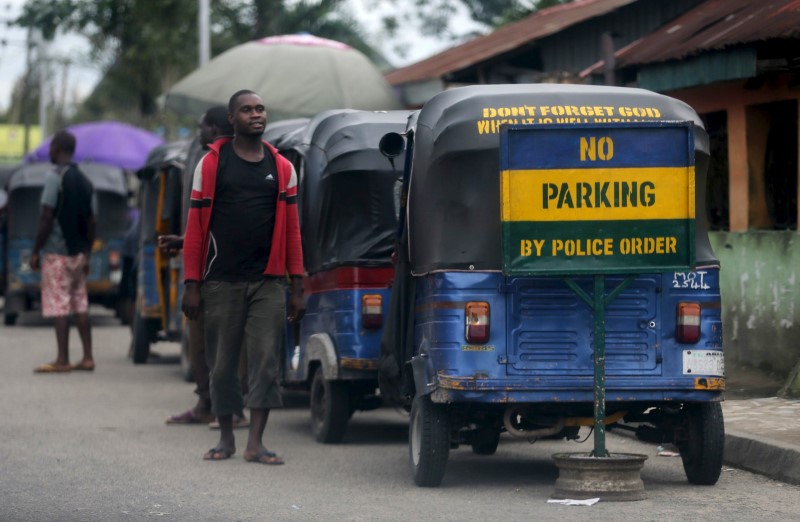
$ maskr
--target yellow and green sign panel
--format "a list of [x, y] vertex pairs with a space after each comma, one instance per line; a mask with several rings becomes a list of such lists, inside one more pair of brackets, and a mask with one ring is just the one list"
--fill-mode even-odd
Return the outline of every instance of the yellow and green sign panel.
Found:
[[504, 271], [511, 275], [601, 273], [639, 273], [687, 269], [694, 264], [695, 197], [694, 145], [691, 122], [625, 123], [607, 127], [589, 126], [508, 126], [501, 129], [501, 207], [503, 230]]

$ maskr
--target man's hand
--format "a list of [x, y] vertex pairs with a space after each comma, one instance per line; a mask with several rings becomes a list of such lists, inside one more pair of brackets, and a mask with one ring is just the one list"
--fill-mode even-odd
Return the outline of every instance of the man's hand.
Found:
[[183, 312], [189, 320], [196, 320], [199, 318], [201, 311], [201, 303], [200, 282], [187, 282], [185, 285], [185, 289], [182, 302], [182, 310]]
[[288, 320], [293, 323], [299, 322], [305, 314], [305, 304], [303, 296], [303, 285], [302, 278], [298, 277], [294, 277], [291, 281], [292, 288], [289, 306]]
[[160, 235], [157, 239], [157, 245], [162, 252], [171, 257], [177, 255], [182, 248], [184, 239], [183, 236], [171, 235]]
[[38, 252], [33, 252], [30, 257], [29, 260], [29, 264], [30, 268], [34, 271], [38, 271], [41, 267], [40, 262], [40, 256]]

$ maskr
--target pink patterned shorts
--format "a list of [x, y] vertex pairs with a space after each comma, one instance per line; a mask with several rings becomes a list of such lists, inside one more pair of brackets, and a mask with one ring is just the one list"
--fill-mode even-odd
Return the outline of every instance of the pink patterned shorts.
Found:
[[87, 263], [87, 258], [85, 254], [80, 254], [76, 256], [69, 256], [45, 253], [42, 260], [41, 278], [42, 317], [58, 317], [67, 316], [73, 313], [85, 313], [88, 309], [88, 296], [86, 286], [86, 276], [84, 269]]

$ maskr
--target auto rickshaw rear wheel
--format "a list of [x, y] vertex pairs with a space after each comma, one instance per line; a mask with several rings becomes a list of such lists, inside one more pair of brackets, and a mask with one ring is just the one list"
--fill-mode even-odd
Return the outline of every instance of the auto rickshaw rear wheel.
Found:
[[471, 447], [474, 454], [481, 455], [495, 455], [499, 443], [500, 435], [500, 431], [497, 429], [491, 429], [485, 428], [477, 430], [473, 435], [473, 439], [471, 443]]
[[317, 441], [324, 443], [338, 443], [343, 440], [351, 413], [349, 392], [346, 383], [325, 379], [323, 367], [319, 366], [316, 371], [312, 380], [310, 399], [311, 423], [312, 431]]
[[182, 333], [181, 338], [180, 370], [184, 381], [189, 382], [194, 382], [194, 374], [193, 376], [191, 361], [189, 353], [189, 347], [188, 328], [185, 328]]
[[4, 325], [8, 326], [12, 326], [16, 324], [18, 316], [18, 314], [16, 313], [5, 313], [4, 318]]
[[146, 363], [149, 356], [151, 342], [148, 321], [137, 312], [134, 317], [132, 349], [132, 359], [135, 364], [142, 364]]
[[424, 487], [438, 487], [441, 483], [444, 475], [450, 447], [450, 436], [449, 421], [446, 406], [438, 404], [434, 404], [428, 394], [413, 398], [409, 428], [409, 454], [414, 480], [417, 486]]
[[686, 405], [686, 425], [688, 432], [687, 440], [679, 446], [684, 468], [688, 481], [693, 484], [702, 485], [714, 485], [718, 481], [723, 463], [724, 441], [725, 437], [723, 416], [720, 402], [707, 402], [705, 403], [694, 403]]

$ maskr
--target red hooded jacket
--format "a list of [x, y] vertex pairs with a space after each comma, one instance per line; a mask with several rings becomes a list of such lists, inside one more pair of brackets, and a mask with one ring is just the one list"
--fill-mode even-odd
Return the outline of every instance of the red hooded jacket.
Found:
[[[231, 141], [231, 137], [215, 140], [209, 147], [210, 150], [199, 163], [194, 174], [184, 240], [184, 281], [202, 281], [209, 247], [209, 225], [213, 209], [220, 150], [223, 145]], [[277, 149], [267, 143], [263, 142], [273, 156], [277, 167], [279, 197], [276, 205], [274, 229], [269, 259], [263, 275], [282, 277], [286, 275], [295, 276], [302, 276], [304, 272], [297, 203], [297, 176], [292, 164], [278, 153]]]

